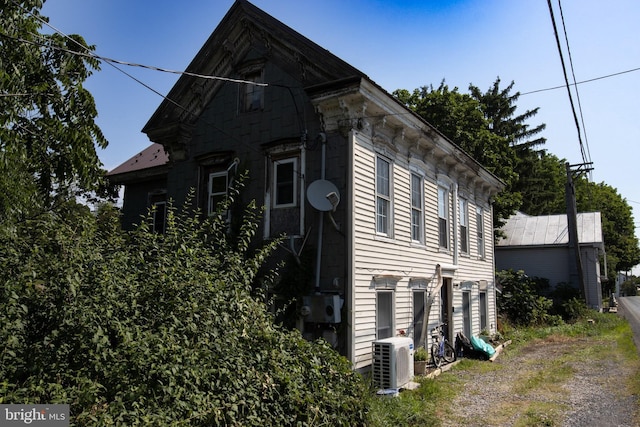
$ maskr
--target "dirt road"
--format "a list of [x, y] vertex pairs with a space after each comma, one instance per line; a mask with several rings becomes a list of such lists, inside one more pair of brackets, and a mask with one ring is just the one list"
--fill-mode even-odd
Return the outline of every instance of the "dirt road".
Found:
[[636, 365], [627, 363], [611, 351], [612, 343], [591, 337], [585, 338], [552, 337], [544, 340], [533, 342], [516, 354], [510, 354], [508, 347], [495, 362], [476, 369], [454, 372], [462, 383], [463, 391], [452, 401], [443, 420], [444, 426], [569, 426], [573, 427], [612, 426], [629, 427], [640, 426], [640, 419], [634, 417], [638, 407], [638, 397], [633, 395], [628, 387], [627, 379], [636, 372]]

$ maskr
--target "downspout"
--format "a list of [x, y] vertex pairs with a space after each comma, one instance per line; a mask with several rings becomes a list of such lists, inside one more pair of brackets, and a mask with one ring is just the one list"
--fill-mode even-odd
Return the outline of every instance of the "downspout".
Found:
[[348, 226], [346, 230], [347, 236], [347, 272], [348, 276], [345, 285], [346, 287], [345, 292], [347, 319], [345, 327], [346, 333], [346, 339], [347, 357], [355, 368], [356, 364], [355, 337], [355, 300], [356, 296], [355, 283], [355, 243], [354, 222], [355, 198], [354, 193], [355, 157], [356, 135], [352, 129], [348, 136], [348, 169], [346, 177], [346, 184], [348, 190], [346, 200], [347, 200], [346, 213]]
[[[315, 291], [318, 295], [320, 292], [320, 278], [321, 262], [322, 252], [323, 236], [324, 216], [324, 212], [320, 210], [319, 215], [318, 238], [318, 243], [316, 265]], [[325, 133], [321, 133], [322, 142], [321, 153], [321, 180], [325, 180], [325, 173], [326, 141], [327, 141]]]
[[459, 206], [458, 197], [458, 186], [456, 182], [452, 184], [453, 189], [453, 193], [452, 220], [454, 240], [453, 245], [453, 264], [458, 266], [458, 259], [459, 243], [458, 245], [459, 233], [457, 210]]
[[[491, 245], [492, 267], [492, 271], [493, 281], [492, 290], [493, 296], [491, 300], [493, 303], [493, 314], [494, 312], [493, 321], [490, 327], [492, 333], [497, 332], [497, 296], [496, 291], [497, 287], [496, 278], [495, 271], [496, 273], [495, 250], [495, 239], [493, 233], [493, 227], [494, 226], [490, 227], [491, 232], [490, 239]], [[489, 204], [490, 208], [489, 210], [492, 226], [494, 214], [493, 207], [493, 203], [489, 199]], [[483, 224], [483, 230], [487, 228], [484, 225], [484, 214], [482, 218]], [[485, 231], [485, 242], [487, 239]], [[485, 259], [487, 255], [485, 252]], [[485, 245], [486, 248], [486, 242]]]
[[301, 218], [300, 223], [300, 228], [299, 235], [304, 237], [305, 233], [305, 200], [306, 178], [306, 138], [301, 145], [300, 174], [301, 185], [300, 194], [300, 214]]

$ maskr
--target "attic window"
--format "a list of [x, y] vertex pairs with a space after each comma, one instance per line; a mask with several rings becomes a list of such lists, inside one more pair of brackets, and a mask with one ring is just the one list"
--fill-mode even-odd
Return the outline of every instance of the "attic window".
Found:
[[[249, 112], [262, 110], [264, 105], [264, 86], [248, 83], [243, 83], [241, 87], [240, 98], [241, 96], [240, 102], [242, 112]], [[248, 82], [263, 83], [263, 70], [261, 69], [249, 71], [245, 74], [243, 79]]]

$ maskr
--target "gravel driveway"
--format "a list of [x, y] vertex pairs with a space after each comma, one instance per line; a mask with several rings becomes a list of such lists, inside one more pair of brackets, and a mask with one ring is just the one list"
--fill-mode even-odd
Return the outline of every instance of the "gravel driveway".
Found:
[[638, 419], [634, 419], [634, 413], [638, 408], [638, 397], [630, 394], [624, 380], [633, 374], [633, 368], [607, 356], [606, 348], [610, 343], [594, 343], [594, 339], [568, 338], [556, 338], [532, 343], [516, 354], [509, 354], [509, 347], [492, 363], [496, 366], [483, 366], [479, 373], [462, 370], [454, 373], [462, 383], [464, 391], [451, 402], [446, 419], [442, 419], [444, 426], [511, 426], [515, 425], [564, 426], [640, 426]]

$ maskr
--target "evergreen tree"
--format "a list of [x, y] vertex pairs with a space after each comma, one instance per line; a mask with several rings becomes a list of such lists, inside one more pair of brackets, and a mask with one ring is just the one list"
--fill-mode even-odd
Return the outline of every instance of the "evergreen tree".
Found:
[[530, 150], [540, 147], [546, 142], [546, 138], [542, 137], [531, 138], [539, 134], [547, 127], [544, 123], [532, 128], [526, 122], [538, 113], [539, 108], [528, 110], [522, 114], [516, 115], [517, 103], [521, 93], [510, 94], [514, 84], [513, 80], [505, 89], [500, 89], [500, 78], [498, 77], [490, 88], [483, 94], [478, 87], [471, 84], [469, 90], [472, 98], [477, 100], [492, 132], [507, 139], [510, 145], [515, 148], [518, 154], [523, 154]]

